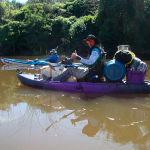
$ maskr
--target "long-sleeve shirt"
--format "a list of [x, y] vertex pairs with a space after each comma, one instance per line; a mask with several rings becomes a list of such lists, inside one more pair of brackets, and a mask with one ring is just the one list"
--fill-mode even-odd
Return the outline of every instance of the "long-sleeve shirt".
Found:
[[57, 55], [53, 55], [49, 58], [43, 60], [46, 61], [48, 61], [52, 63], [58, 63], [59, 61], [59, 57], [58, 59]]
[[86, 66], [89, 67], [93, 67], [97, 62], [100, 58], [101, 53], [99, 49], [98, 48], [94, 48], [92, 51], [90, 56], [89, 59], [85, 59], [80, 56], [76, 56], [78, 57], [76, 59], [80, 61], [78, 62], [80, 62]]

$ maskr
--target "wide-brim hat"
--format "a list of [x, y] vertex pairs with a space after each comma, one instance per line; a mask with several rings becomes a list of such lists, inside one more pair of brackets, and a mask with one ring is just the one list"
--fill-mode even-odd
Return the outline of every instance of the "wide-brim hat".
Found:
[[100, 40], [92, 34], [89, 34], [86, 39], [83, 39], [83, 43], [86, 45], [88, 45], [86, 42], [87, 40], [92, 39], [95, 41], [95, 44], [100, 44]]
[[56, 53], [58, 52], [54, 49], [50, 50], [50, 53]]
[[[89, 123], [83, 127], [82, 132], [84, 134], [85, 134], [90, 137], [94, 137], [99, 130], [100, 129], [99, 126], [92, 126], [91, 123]], [[88, 120], [88, 122], [89, 122], [89, 121]]]

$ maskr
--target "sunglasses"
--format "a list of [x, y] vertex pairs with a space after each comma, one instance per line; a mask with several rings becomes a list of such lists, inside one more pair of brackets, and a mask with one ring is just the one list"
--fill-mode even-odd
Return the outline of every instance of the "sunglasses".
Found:
[[95, 40], [87, 40], [86, 42], [88, 43], [86, 44], [91, 43]]

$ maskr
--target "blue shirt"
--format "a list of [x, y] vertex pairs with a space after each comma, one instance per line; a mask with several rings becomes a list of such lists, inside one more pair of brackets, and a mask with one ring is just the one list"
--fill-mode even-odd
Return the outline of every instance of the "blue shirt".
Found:
[[59, 61], [59, 56], [58, 58], [56, 53], [55, 55], [53, 55], [49, 58], [43, 60], [45, 61], [49, 61], [51, 63], [58, 63]]

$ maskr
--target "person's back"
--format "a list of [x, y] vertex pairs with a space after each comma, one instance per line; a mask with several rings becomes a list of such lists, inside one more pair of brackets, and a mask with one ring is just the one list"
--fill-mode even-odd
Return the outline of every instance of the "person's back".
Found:
[[59, 61], [59, 57], [57, 55], [57, 58], [55, 62], [56, 63], [60, 62]]

